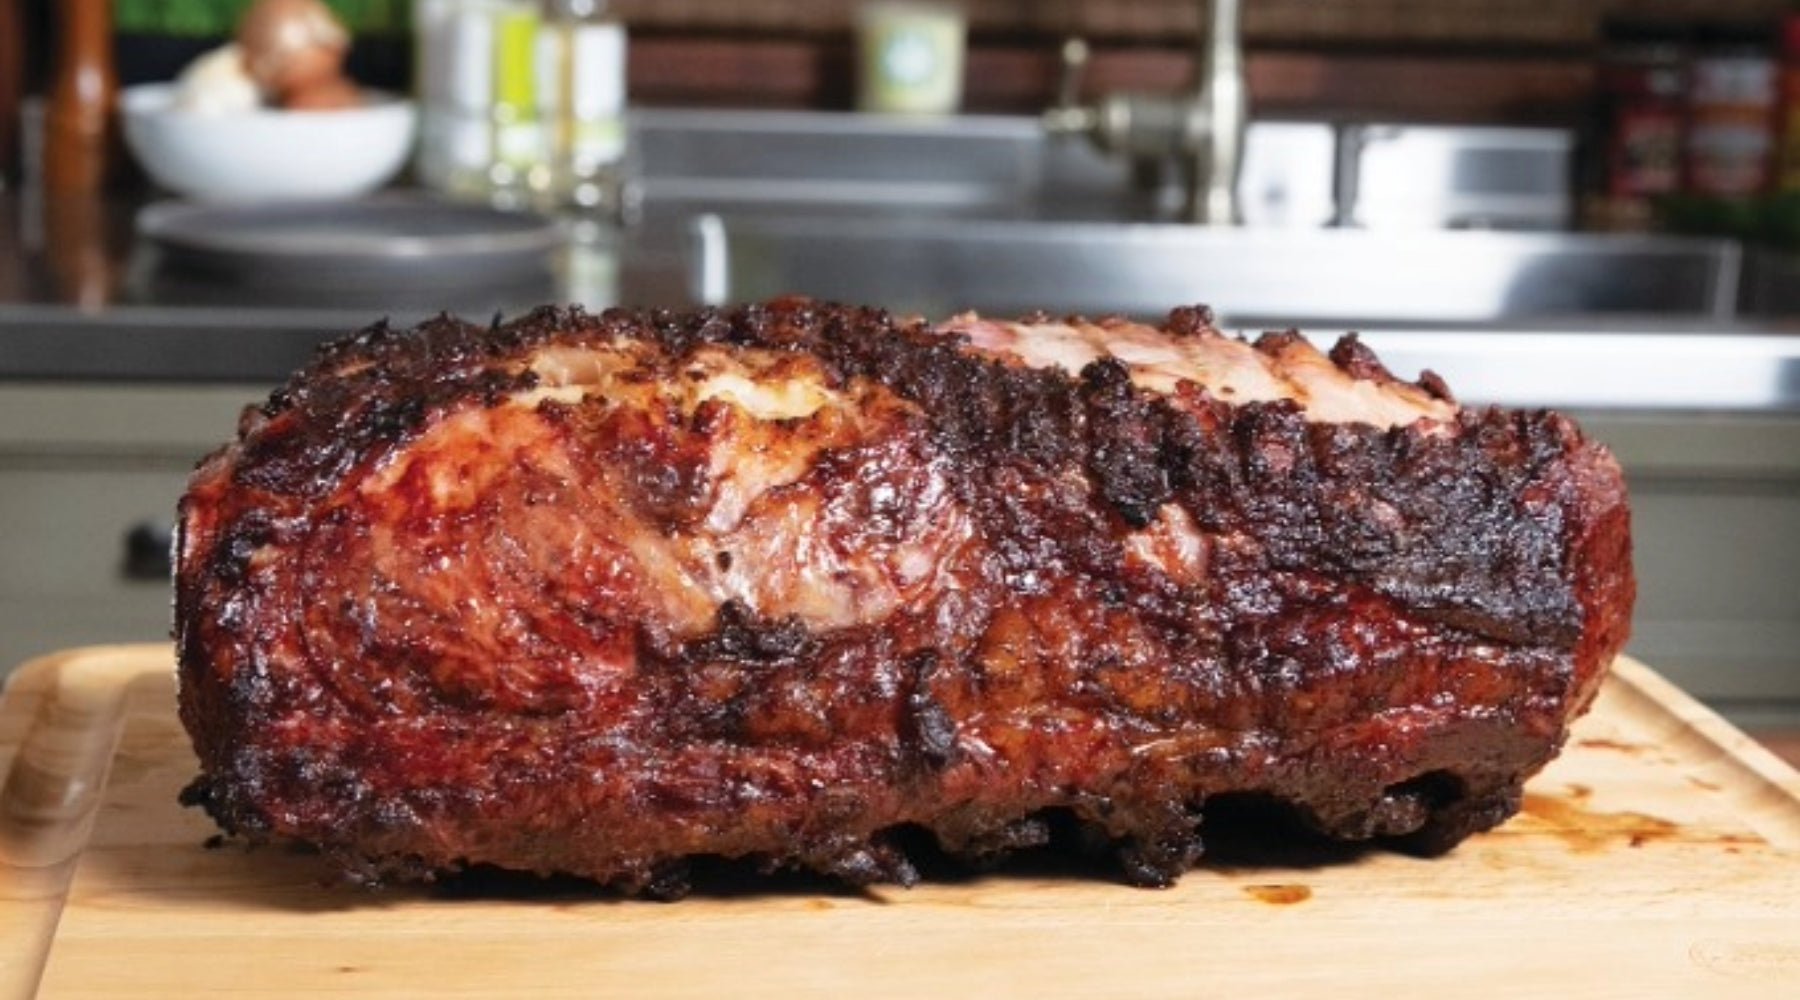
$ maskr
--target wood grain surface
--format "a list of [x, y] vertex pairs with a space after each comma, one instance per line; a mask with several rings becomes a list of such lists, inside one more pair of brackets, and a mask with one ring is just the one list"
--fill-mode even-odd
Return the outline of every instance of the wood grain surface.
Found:
[[242, 997], [353, 993], [376, 996], [1199, 996], [1253, 990], [1262, 995], [1656, 997], [1800, 996], [1800, 775], [1640, 664], [1621, 659], [1593, 712], [1580, 723], [1565, 754], [1531, 784], [1522, 815], [1440, 859], [1422, 860], [1377, 848], [1329, 847], [1242, 830], [1172, 890], [1133, 890], [1074, 860], [1034, 856], [982, 877], [953, 873], [918, 888], [853, 891], [799, 878], [764, 879], [725, 869], [680, 904], [628, 901], [581, 884], [495, 879], [376, 891], [328, 886], [320, 859], [292, 849], [205, 846], [214, 828], [174, 799], [196, 766], [174, 715], [170, 651], [150, 646], [89, 649], [38, 660], [15, 674], [0, 710], [0, 995]]

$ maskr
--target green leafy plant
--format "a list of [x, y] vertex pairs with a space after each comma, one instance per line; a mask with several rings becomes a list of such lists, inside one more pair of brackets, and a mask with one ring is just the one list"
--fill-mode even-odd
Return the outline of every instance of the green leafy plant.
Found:
[[[122, 32], [137, 34], [193, 37], [224, 36], [231, 34], [242, 14], [255, 0], [114, 0], [116, 29]], [[407, 0], [325, 0], [351, 31], [357, 34], [402, 34], [410, 31], [410, 10]]]

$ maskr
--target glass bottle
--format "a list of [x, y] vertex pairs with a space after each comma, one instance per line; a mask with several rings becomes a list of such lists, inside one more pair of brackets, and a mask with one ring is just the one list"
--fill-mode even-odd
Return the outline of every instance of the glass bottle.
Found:
[[548, 168], [539, 90], [541, 17], [539, 7], [533, 0], [496, 0], [493, 12], [493, 88], [490, 104], [492, 151], [489, 168], [490, 200], [506, 208], [529, 205], [548, 184]]
[[416, 94], [422, 115], [416, 171], [421, 183], [446, 194], [472, 200], [486, 200], [489, 187], [489, 170], [494, 145], [489, 111], [494, 89], [494, 7], [490, 0], [414, 0]]
[[617, 217], [624, 213], [624, 166], [627, 149], [626, 110], [626, 29], [613, 7], [604, 0], [546, 0], [538, 54], [540, 102], [548, 135], [548, 196], [553, 203]]

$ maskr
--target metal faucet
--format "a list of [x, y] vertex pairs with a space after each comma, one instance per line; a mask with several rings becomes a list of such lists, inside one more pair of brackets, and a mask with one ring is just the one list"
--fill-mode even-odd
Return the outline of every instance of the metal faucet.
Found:
[[1188, 93], [1178, 95], [1125, 93], [1108, 94], [1091, 106], [1077, 105], [1078, 80], [1087, 58], [1087, 46], [1077, 38], [1065, 42], [1062, 52], [1064, 71], [1059, 104], [1044, 114], [1044, 127], [1053, 134], [1085, 134], [1102, 152], [1129, 157], [1140, 164], [1169, 159], [1182, 164], [1184, 173], [1184, 219], [1200, 224], [1231, 225], [1241, 221], [1236, 191], [1248, 114], [1240, 28], [1241, 0], [1199, 0], [1204, 29], [1196, 49], [1196, 78]]

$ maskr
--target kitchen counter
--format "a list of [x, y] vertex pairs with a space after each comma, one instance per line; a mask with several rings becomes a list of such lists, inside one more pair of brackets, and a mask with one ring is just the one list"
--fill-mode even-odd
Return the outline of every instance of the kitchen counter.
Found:
[[[770, 272], [774, 262], [741, 256], [721, 262], [707, 233], [717, 224], [718, 201], [651, 201], [640, 224], [621, 228], [565, 221], [566, 241], [536, 266], [495, 281], [437, 280], [422, 270], [401, 281], [322, 285], [273, 273], [227, 283], [194, 268], [133, 233], [139, 202], [48, 203], [0, 193], [0, 381], [110, 381], [267, 384], [280, 380], [306, 359], [318, 343], [384, 319], [405, 326], [442, 311], [482, 319], [554, 301], [588, 306], [685, 307], [710, 294], [711, 272], [722, 265], [751, 274]], [[1606, 314], [1562, 319], [1538, 316], [1486, 323], [1340, 319], [1299, 324], [1321, 337], [1356, 328], [1401, 372], [1432, 366], [1470, 401], [1614, 410], [1800, 412], [1800, 324], [1718, 318]], [[1295, 317], [1227, 314], [1224, 325], [1253, 331], [1296, 323]], [[879, 267], [864, 277], [852, 301], [886, 302]], [[806, 284], [816, 268], [758, 292], [833, 292]], [[1179, 238], [1181, 228], [1099, 227], [1102, 231]], [[1279, 242], [1265, 257], [1312, 238], [1246, 233], [1245, 238]], [[1355, 257], [1356, 233], [1344, 233], [1323, 244]], [[1159, 309], [1193, 286], [1191, 277], [1155, 297]], [[745, 205], [736, 219], [768, 218], [773, 206]], [[1370, 246], [1394, 244], [1392, 235], [1370, 238]], [[1067, 224], [1042, 230], [1069, 237]], [[865, 229], [883, 216], [864, 214]], [[936, 255], [929, 245], [914, 254]]]
[[408, 325], [445, 310], [467, 317], [511, 315], [546, 302], [578, 303], [596, 309], [617, 305], [678, 307], [689, 303], [683, 245], [642, 227], [630, 229], [567, 222], [565, 244], [532, 269], [494, 282], [436, 282], [424, 271], [414, 280], [375, 287], [322, 287], [276, 275], [247, 285], [223, 283], [172, 258], [133, 231], [141, 201], [63, 202], [0, 193], [0, 380], [87, 380], [272, 383], [286, 376], [323, 340], [352, 332], [380, 319]]

